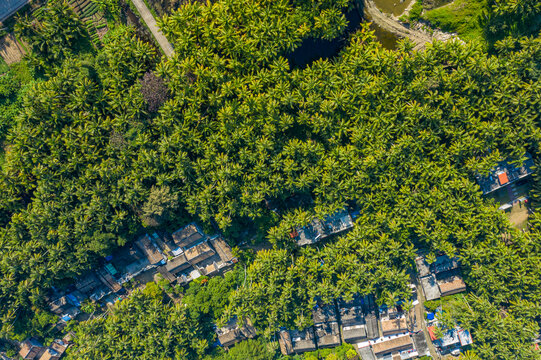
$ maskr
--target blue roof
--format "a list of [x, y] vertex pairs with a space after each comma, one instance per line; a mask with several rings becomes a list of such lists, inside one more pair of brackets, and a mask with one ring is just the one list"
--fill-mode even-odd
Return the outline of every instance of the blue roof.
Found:
[[28, 3], [29, 0], [1, 0], [0, 3], [0, 21], [2, 21], [6, 19], [11, 15], [18, 10], [23, 6]]

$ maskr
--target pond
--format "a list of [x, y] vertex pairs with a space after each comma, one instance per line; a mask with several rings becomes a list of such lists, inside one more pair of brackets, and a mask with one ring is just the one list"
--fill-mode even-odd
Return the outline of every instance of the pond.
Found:
[[348, 25], [344, 35], [338, 37], [332, 40], [316, 39], [311, 38], [305, 39], [300, 46], [286, 56], [292, 67], [303, 67], [311, 63], [320, 59], [328, 59], [337, 55], [340, 51], [348, 42], [349, 35], [358, 30], [362, 21], [360, 14], [356, 7], [352, 7], [346, 14]]
[[[374, 32], [377, 39], [382, 45], [385, 48], [391, 50], [395, 50], [399, 39], [396, 35], [388, 31], [380, 26], [374, 22], [370, 23], [370, 27]], [[367, 16], [369, 15], [365, 15], [367, 22], [372, 20]]]
[[[382, 12], [392, 14], [396, 16], [400, 16], [410, 4], [413, 0], [374, 0], [374, 2], [377, 6]], [[434, 0], [437, 1], [442, 1], [440, 0]]]
[[[359, 29], [362, 21], [371, 21], [366, 14], [361, 18], [361, 13], [355, 6], [346, 13], [346, 17], [348, 21], [348, 27], [343, 35], [332, 40], [314, 39], [305, 39], [302, 44], [292, 52], [286, 55], [287, 58], [292, 67], [303, 67], [319, 59], [329, 59], [339, 54], [340, 50], [348, 44], [349, 35], [353, 33]], [[387, 31], [373, 22], [370, 27], [374, 31], [377, 38], [382, 44], [384, 48], [391, 49], [395, 49], [398, 39], [395, 35]]]

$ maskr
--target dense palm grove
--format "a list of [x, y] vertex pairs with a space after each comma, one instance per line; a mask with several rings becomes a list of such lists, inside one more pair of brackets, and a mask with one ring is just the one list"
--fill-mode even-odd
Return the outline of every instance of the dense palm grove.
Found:
[[[100, 257], [133, 238], [144, 226], [167, 226], [179, 218], [193, 217], [204, 223], [216, 225], [235, 242], [248, 232], [267, 237], [275, 247], [247, 258], [245, 280], [221, 289], [220, 298], [189, 302], [186, 308], [168, 303], [160, 293], [138, 292], [107, 317], [79, 325], [71, 358], [195, 359], [211, 353], [212, 332], [199, 326], [198, 317], [220, 322], [232, 315], [249, 318], [269, 338], [281, 326], [308, 326], [315, 295], [327, 300], [356, 293], [375, 293], [380, 303], [408, 297], [407, 284], [416, 249], [459, 255], [471, 294], [467, 303], [456, 302], [453, 320], [468, 325], [476, 341], [475, 352], [480, 359], [538, 359], [531, 344], [541, 317], [540, 219], [533, 214], [529, 233], [515, 230], [493, 202], [481, 197], [474, 174], [487, 172], [497, 161], [508, 157], [520, 163], [526, 151], [535, 156], [539, 153], [541, 101], [541, 38], [499, 41], [490, 56], [478, 45], [454, 42], [430, 44], [424, 52], [414, 52], [406, 41], [395, 51], [384, 50], [365, 26], [352, 36], [337, 58], [317, 61], [302, 68], [291, 68], [285, 57], [310, 37], [332, 39], [344, 32], [347, 2], [221, 0], [209, 4], [189, 3], [161, 21], [165, 35], [174, 41], [175, 55], [160, 61], [151, 46], [136, 39], [133, 30], [119, 26], [107, 35], [102, 48], [84, 53], [70, 42], [52, 41], [58, 36], [65, 39], [64, 28], [47, 32], [52, 44], [37, 65], [58, 58], [55, 67], [40, 66], [44, 78], [23, 99], [23, 108], [8, 133], [5, 160], [0, 177], [2, 191], [0, 195], [0, 319], [2, 336], [20, 338], [40, 330], [45, 295], [51, 286], [80, 274]], [[356, 205], [361, 214], [352, 233], [316, 248], [298, 249], [289, 238], [290, 229], [347, 206]], [[154, 98], [145, 86], [163, 87], [156, 75], [168, 86], [167, 96]], [[149, 202], [162, 204], [161, 214], [148, 214]], [[73, 24], [73, 13], [59, 11], [55, 15]], [[314, 199], [291, 207], [291, 197]], [[201, 305], [218, 304], [216, 313]], [[277, 204], [278, 212], [270, 210], [269, 203]], [[21, 30], [32, 41], [33, 32]], [[144, 310], [149, 316], [130, 315]], [[74, 28], [74, 36], [86, 36]]]

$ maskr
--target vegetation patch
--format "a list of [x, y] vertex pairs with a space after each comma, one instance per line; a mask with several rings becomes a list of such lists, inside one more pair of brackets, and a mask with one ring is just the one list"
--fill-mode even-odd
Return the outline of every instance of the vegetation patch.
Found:
[[480, 23], [480, 18], [487, 9], [487, 5], [486, 0], [456, 0], [451, 3], [425, 12], [421, 17], [446, 32], [454, 32], [458, 34], [461, 39], [468, 40], [479, 40], [484, 38], [483, 28]]

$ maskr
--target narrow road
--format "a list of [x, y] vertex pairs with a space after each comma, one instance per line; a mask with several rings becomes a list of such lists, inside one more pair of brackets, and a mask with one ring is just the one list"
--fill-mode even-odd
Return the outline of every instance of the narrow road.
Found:
[[415, 311], [418, 322], [417, 326], [420, 325], [425, 336], [426, 342], [431, 355], [433, 359], [441, 359], [432, 342], [426, 325], [425, 316], [425, 310], [424, 306], [425, 298], [422, 288], [421, 289], [422, 285], [415, 278], [415, 283], [417, 287], [417, 298], [419, 302], [415, 307]]
[[163, 34], [158, 27], [156, 21], [151, 13], [145, 4], [143, 0], [131, 0], [137, 9], [140, 15], [152, 33], [154, 37], [165, 54], [168, 58], [172, 56], [174, 50], [172, 45]]

